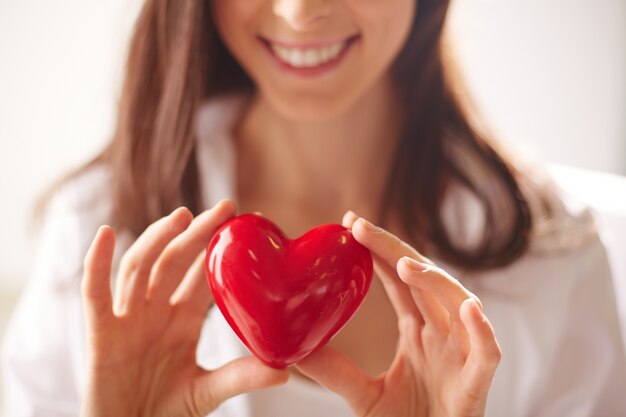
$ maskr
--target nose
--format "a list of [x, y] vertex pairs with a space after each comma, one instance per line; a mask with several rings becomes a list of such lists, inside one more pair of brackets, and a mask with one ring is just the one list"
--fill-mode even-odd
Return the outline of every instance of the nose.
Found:
[[306, 30], [314, 24], [331, 14], [331, 7], [330, 2], [333, 0], [275, 0], [273, 4], [273, 10], [274, 14], [282, 18], [295, 30]]

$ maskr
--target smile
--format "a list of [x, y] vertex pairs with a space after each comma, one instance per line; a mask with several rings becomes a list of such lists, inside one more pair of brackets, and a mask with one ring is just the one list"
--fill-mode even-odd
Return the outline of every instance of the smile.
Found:
[[334, 59], [347, 47], [347, 40], [320, 48], [308, 48], [304, 49], [296, 48], [292, 48], [281, 46], [271, 43], [270, 46], [273, 52], [284, 62], [296, 68], [311, 67], [315, 67]]
[[330, 43], [313, 45], [314, 44], [289, 44], [285, 42], [272, 41], [264, 38], [259, 38], [270, 53], [274, 61], [278, 64], [281, 69], [293, 74], [304, 76], [317, 76], [328, 72], [337, 67], [353, 44], [361, 37], [358, 34], [350, 37]]

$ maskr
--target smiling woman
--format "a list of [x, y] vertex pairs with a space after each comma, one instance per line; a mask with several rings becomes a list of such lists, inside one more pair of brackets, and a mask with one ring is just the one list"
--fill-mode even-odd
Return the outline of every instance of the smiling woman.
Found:
[[[147, 2], [137, 22], [121, 104], [117, 132], [109, 148], [94, 163], [106, 160], [118, 168], [111, 171], [116, 224], [137, 234], [154, 221], [182, 203], [199, 213], [200, 207], [196, 161], [193, 157], [195, 111], [203, 99], [226, 93], [259, 91], [247, 113], [237, 124], [235, 134], [238, 144], [238, 187], [243, 195], [258, 200], [252, 210], [259, 210], [269, 194], [278, 199], [273, 177], [261, 182], [259, 175], [278, 173], [264, 167], [270, 164], [298, 164], [330, 178], [314, 181], [307, 177], [283, 193], [286, 199], [314, 200], [306, 203], [308, 207], [319, 208], [331, 193], [337, 198], [351, 194], [345, 201], [335, 205], [349, 209], [356, 204], [369, 206], [365, 213], [385, 224], [394, 219], [402, 225], [409, 240], [419, 248], [428, 241], [436, 246], [442, 257], [470, 268], [504, 265], [519, 256], [526, 246], [531, 222], [530, 213], [515, 176], [523, 176], [495, 151], [491, 140], [479, 129], [462, 97], [460, 81], [443, 42], [447, 2], [419, 2], [419, 14], [413, 1], [399, 0], [392, 3], [323, 2], [314, 8], [306, 2], [235, 2], [189, 3], [167, 6]], [[445, 189], [453, 182], [465, 184], [485, 208], [484, 239], [470, 251], [455, 244], [440, 216]], [[289, 42], [295, 55], [308, 42], [326, 42], [330, 38], [346, 40], [345, 58], [338, 60], [336, 68], [314, 75], [316, 68], [301, 69], [314, 72], [305, 77], [267, 51], [265, 42]], [[502, 193], [497, 195], [477, 184], [478, 170], [491, 177]], [[279, 161], [266, 159], [264, 148], [289, 148]], [[344, 153], [359, 154], [357, 168], [345, 165]], [[497, 211], [506, 210], [497, 229], [491, 220]], [[326, 198], [312, 198], [311, 190], [319, 186]], [[290, 138], [286, 142], [274, 133], [278, 130]], [[338, 175], [348, 183], [341, 185], [336, 182]], [[335, 218], [342, 215], [341, 209], [335, 209]], [[147, 42], [145, 36], [154, 36], [153, 43]], [[330, 180], [338, 186], [327, 187]], [[468, 171], [470, 164], [478, 167]]]
[[[517, 416], [619, 415], [626, 407], [619, 388], [626, 384], [626, 365], [616, 321], [606, 254], [589, 211], [572, 205], [541, 171], [509, 156], [485, 130], [469, 104], [449, 49], [446, 29], [448, 0], [146, 0], [132, 36], [115, 134], [105, 151], [57, 187], [51, 197], [37, 284], [29, 287], [16, 313], [4, 347], [10, 415], [269, 416], [416, 416]], [[241, 212], [260, 212], [279, 223], [288, 236], [296, 236], [321, 223], [340, 222], [372, 255], [377, 277], [355, 315], [325, 347], [302, 359], [290, 371], [270, 369], [247, 354], [215, 307], [203, 273], [202, 253], [217, 229], [237, 213]], [[255, 333], [254, 318], [245, 318]]]

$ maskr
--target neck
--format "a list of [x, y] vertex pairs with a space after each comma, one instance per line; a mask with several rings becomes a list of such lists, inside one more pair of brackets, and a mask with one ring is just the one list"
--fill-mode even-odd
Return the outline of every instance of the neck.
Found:
[[305, 122], [289, 120], [277, 113], [261, 94], [256, 94], [236, 130], [238, 141], [240, 192], [251, 197], [250, 201], [271, 201], [314, 218], [318, 221], [338, 221], [346, 210], [351, 209], [364, 216], [376, 217], [399, 135], [401, 113], [390, 82], [386, 80], [379, 83], [353, 105], [348, 111], [334, 119], [322, 122]]

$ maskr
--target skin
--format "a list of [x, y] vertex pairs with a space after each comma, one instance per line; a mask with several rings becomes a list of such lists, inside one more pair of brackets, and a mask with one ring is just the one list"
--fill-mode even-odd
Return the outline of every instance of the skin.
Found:
[[[357, 416], [483, 416], [488, 392], [501, 355], [497, 340], [476, 296], [406, 243], [394, 218], [386, 232], [364, 219], [375, 218], [403, 118], [387, 72], [406, 38], [416, 9], [414, 0], [213, 0], [219, 34], [259, 87], [235, 129], [238, 164], [238, 200], [241, 212], [260, 211], [294, 237], [319, 224], [339, 221], [352, 230], [356, 239], [373, 253], [377, 278], [361, 308], [345, 328], [326, 347], [299, 363], [290, 376], [310, 378], [346, 399]], [[216, 370], [205, 371], [196, 366], [194, 354], [201, 326], [212, 299], [202, 273], [202, 253], [217, 226], [237, 212], [232, 202], [224, 201], [193, 219], [187, 209], [180, 209], [151, 225], [122, 258], [114, 294], [109, 288], [114, 238], [112, 229], [101, 227], [86, 257], [83, 287], [89, 350], [88, 383], [82, 407], [82, 416], [136, 415], [165, 416], [204, 416], [234, 395], [287, 382], [290, 372], [268, 369], [253, 358], [241, 358]], [[329, 76], [307, 80], [283, 77], [268, 63], [256, 35], [302, 43], [328, 36], [345, 36], [359, 33], [362, 37], [340, 68]]]
[[150, 226], [122, 257], [115, 293], [111, 293], [110, 278], [115, 240], [114, 232], [107, 225], [100, 228], [86, 256], [82, 291], [85, 309], [88, 353], [88, 380], [81, 406], [81, 416], [204, 416], [229, 397], [255, 389], [287, 382], [288, 372], [268, 368], [252, 357], [241, 358], [212, 371], [203, 370], [196, 364], [195, 353], [203, 321], [211, 303], [211, 295], [203, 275], [202, 252], [217, 227], [236, 213], [232, 202], [224, 201], [193, 219], [188, 209], [181, 208]]
[[343, 220], [344, 226], [351, 228], [356, 239], [373, 253], [376, 271], [398, 316], [399, 340], [394, 359], [388, 370], [375, 377], [369, 376], [348, 356], [328, 346], [301, 361], [297, 366], [305, 374], [345, 398], [357, 416], [483, 416], [490, 385], [501, 357], [501, 352], [491, 325], [483, 313], [480, 300], [451, 276], [397, 237], [348, 211]]
[[[272, 0], [213, 0], [212, 4], [218, 32], [231, 52], [253, 80], [262, 94], [262, 99], [277, 114], [295, 124], [291, 128], [299, 128], [305, 134], [303, 127], [322, 123], [330, 128], [328, 132], [341, 139], [341, 132], [336, 130], [348, 112], [354, 112], [355, 105], [376, 89], [387, 88], [386, 75], [389, 66], [402, 47], [411, 27], [416, 7], [415, 0]], [[361, 35], [361, 43], [351, 50], [351, 55], [334, 74], [305, 80], [280, 73], [268, 62], [267, 53], [258, 40], [258, 36], [271, 40], [304, 43], [330, 39], [344, 39], [353, 35]]]

